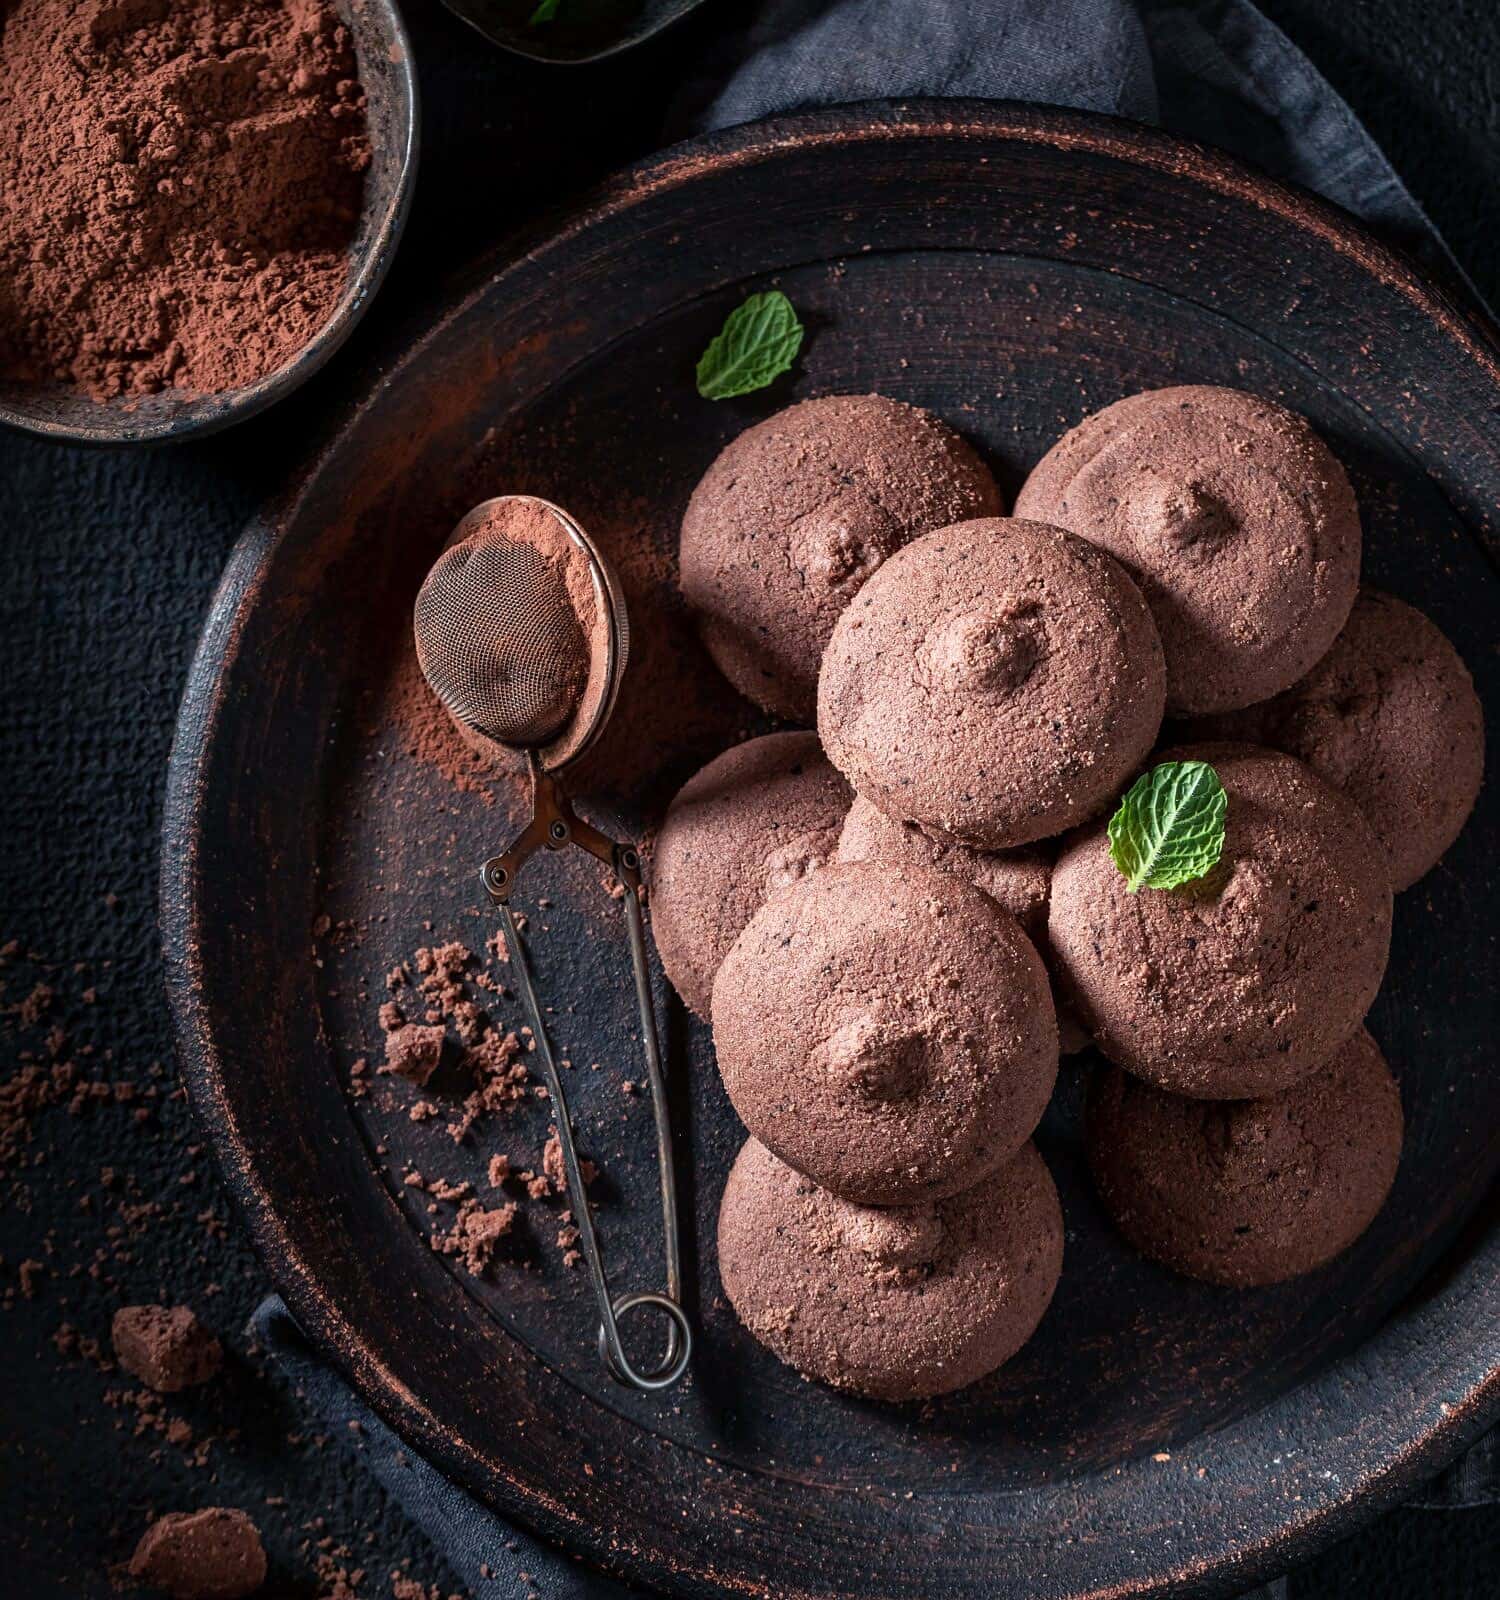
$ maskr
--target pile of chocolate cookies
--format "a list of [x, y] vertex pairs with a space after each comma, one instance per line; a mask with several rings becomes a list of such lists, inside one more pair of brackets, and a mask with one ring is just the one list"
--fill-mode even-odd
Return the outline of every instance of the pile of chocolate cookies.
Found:
[[[1350, 1244], [1380, 1210], [1399, 1162], [1403, 1128], [1399, 1089], [1363, 1022], [1387, 965], [1393, 896], [1434, 865], [1464, 824], [1483, 776], [1483, 719], [1468, 673], [1442, 633], [1406, 604], [1360, 588], [1360, 517], [1346, 473], [1305, 421], [1276, 404], [1225, 388], [1183, 387], [1132, 396], [1081, 422], [1038, 463], [1007, 518], [995, 480], [969, 445], [927, 412], [874, 395], [797, 404], [738, 436], [705, 473], [681, 526], [681, 583], [714, 659], [738, 689], [771, 713], [818, 730], [774, 733], [729, 750], [692, 779], [672, 803], [653, 852], [653, 930], [668, 974], [692, 1010], [710, 1019], [724, 1085], [749, 1131], [720, 1206], [719, 1267], [725, 1290], [747, 1328], [801, 1373], [874, 1398], [905, 1399], [947, 1392], [993, 1371], [1027, 1341], [1046, 1310], [1062, 1269], [1063, 1222], [1055, 1187], [1031, 1139], [1054, 1087], [1060, 1054], [1092, 1042], [1107, 1059], [1088, 1096], [1088, 1155], [1105, 1207], [1134, 1246], [1185, 1274], [1229, 1285], [1263, 1284], [1313, 1269]], [[1158, 760], [1207, 761], [1228, 795], [1223, 851], [1210, 873], [1171, 890], [1132, 889], [1111, 856], [1106, 820], [1131, 780]]]

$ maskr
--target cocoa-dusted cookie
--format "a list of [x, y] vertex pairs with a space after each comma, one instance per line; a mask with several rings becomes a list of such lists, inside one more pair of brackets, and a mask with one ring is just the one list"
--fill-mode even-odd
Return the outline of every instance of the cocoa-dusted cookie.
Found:
[[954, 873], [988, 894], [1016, 918], [1033, 939], [1045, 934], [1052, 864], [1050, 852], [1034, 846], [1007, 851], [986, 851], [926, 834], [914, 824], [889, 817], [863, 796], [855, 796], [843, 824], [835, 858], [841, 861], [882, 861], [896, 866], [927, 865]]
[[1400, 1092], [1373, 1038], [1361, 1027], [1328, 1063], [1277, 1097], [1216, 1102], [1187, 1099], [1147, 1085], [1114, 1067], [1101, 1072], [1090, 1089], [1086, 1140], [1091, 1168], [1104, 1205], [1121, 1231], [1140, 1251], [1191, 1277], [1233, 1286], [1263, 1285], [1291, 1278], [1320, 1266], [1352, 1244], [1379, 1212], [1394, 1181], [1404, 1137]]
[[751, 1139], [733, 1164], [721, 1205], [718, 1234], [719, 1270], [726, 1293], [746, 1328], [778, 1357], [805, 1375], [844, 1390], [892, 1402], [943, 1394], [975, 1381], [1002, 1365], [1032, 1336], [1050, 1301], [1062, 1270], [1063, 1220], [1055, 1186], [1035, 1146], [1028, 1142], [1000, 1170], [950, 1198], [903, 1207], [870, 1209], [835, 1198]]
[[1141, 595], [1112, 556], [1057, 528], [1011, 519], [983, 519], [936, 530], [903, 548], [868, 582], [834, 627], [820, 677], [818, 723], [825, 750], [858, 791], [889, 815], [918, 823], [925, 831], [987, 849], [1010, 849], [1057, 833], [1095, 814], [1143, 758], [1157, 735], [1163, 707], [1164, 668], [1157, 633]]
[[[855, 796], [843, 826], [836, 857], [840, 861], [883, 861], [899, 868], [912, 863], [929, 865], [952, 872], [987, 893], [1018, 920], [1046, 962], [1045, 938], [1052, 866], [1051, 850], [1030, 846], [1007, 851], [984, 851], [953, 841], [935, 839], [912, 824], [888, 817], [863, 796]], [[1075, 1054], [1090, 1043], [1080, 1024], [1059, 1005], [1057, 1015], [1061, 1055]]]
[[1056, 1077], [1058, 1050], [1056, 1023], [1045, 968], [1020, 926], [989, 897], [950, 873], [913, 864], [897, 879], [880, 863], [831, 864], [774, 896], [751, 921], [725, 958], [714, 985], [712, 1015], [718, 1063], [731, 1099], [750, 1132], [790, 1164], [841, 1196], [864, 1204], [893, 1205], [955, 1193], [995, 1169], [1028, 1138], [1044, 1111]]
[[1463, 828], [1477, 798], [1484, 770], [1484, 716], [1469, 673], [1450, 641], [1422, 612], [1391, 596], [1364, 587], [1334, 647], [1298, 684], [1266, 703], [1194, 724], [1194, 736], [1245, 740], [1270, 745], [1296, 756], [1355, 801], [1387, 850], [1395, 890], [1409, 888], [1438, 862]]
[[1347, 618], [1358, 586], [1362, 539], [1356, 498], [1343, 468], [1303, 418], [1269, 401], [1228, 388], [1186, 385], [1128, 397], [1087, 418], [1058, 441], [1034, 469], [1017, 499], [1015, 514], [1063, 526], [1116, 554], [1137, 580], [1156, 619], [1166, 656], [1168, 708], [1188, 714], [1227, 710], [1260, 701], [1295, 683], [1325, 653]]
[[961, 438], [929, 412], [877, 395], [819, 397], [793, 405], [738, 435], [714, 461], [691, 497], [681, 528], [680, 564], [682, 593], [697, 615], [706, 646], [725, 675], [741, 693], [778, 716], [810, 725], [815, 714], [818, 665], [836, 619], [871, 573], [913, 536], [958, 519], [1001, 512], [1001, 495], [988, 468]]
[[1330, 1059], [1360, 1025], [1380, 985], [1389, 951], [1392, 894], [1381, 848], [1356, 806], [1300, 762], [1281, 753], [1245, 745], [1209, 744], [1164, 752], [1160, 760], [1199, 760], [1213, 765], [1228, 796], [1224, 848], [1219, 864], [1205, 879], [1170, 890], [1142, 889], [1133, 895], [1111, 857], [1103, 822], [1069, 842], [1054, 869], [1048, 943], [1065, 993], [1105, 1055], [1131, 1072], [1172, 1092], [1207, 1099], [1245, 1098], [1280, 1093]]
[[652, 851], [650, 897], [652, 929], [664, 968], [686, 1004], [702, 1017], [709, 1015], [714, 976], [731, 945], [769, 895], [817, 869], [833, 856], [851, 797], [847, 784], [825, 757], [813, 732], [789, 731], [751, 739], [721, 754], [688, 780], [672, 801]]

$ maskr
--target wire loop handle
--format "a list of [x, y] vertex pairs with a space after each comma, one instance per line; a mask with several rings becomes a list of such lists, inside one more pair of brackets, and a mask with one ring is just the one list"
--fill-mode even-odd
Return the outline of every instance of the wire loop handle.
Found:
[[[681, 1267], [672, 1137], [651, 988], [640, 894], [640, 856], [633, 845], [613, 841], [578, 817], [552, 777], [531, 756], [533, 814], [530, 822], [507, 852], [486, 862], [480, 875], [487, 891], [498, 906], [513, 972], [531, 1023], [544, 1078], [552, 1100], [569, 1197], [600, 1318], [599, 1349], [616, 1381], [646, 1393], [672, 1387], [685, 1374], [692, 1352], [692, 1328], [681, 1306]], [[532, 975], [510, 901], [520, 867], [540, 849], [559, 851], [572, 843], [610, 866], [622, 886], [633, 974], [639, 1007], [641, 1035], [655, 1118], [666, 1268], [666, 1293], [641, 1292], [611, 1297], [577, 1153], [565, 1093], [533, 985]], [[626, 1354], [618, 1328], [624, 1314], [640, 1306], [654, 1307], [668, 1318], [667, 1344], [661, 1362], [647, 1371], [638, 1370]]]

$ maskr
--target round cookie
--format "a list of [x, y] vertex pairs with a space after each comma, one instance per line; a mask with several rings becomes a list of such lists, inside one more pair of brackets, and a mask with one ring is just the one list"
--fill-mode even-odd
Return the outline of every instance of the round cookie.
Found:
[[895, 1205], [952, 1194], [977, 1182], [1011, 1156], [1030, 1135], [1047, 1105], [1057, 1072], [1058, 1034], [1045, 968], [1015, 919], [970, 884], [935, 868], [912, 865], [897, 879], [880, 863], [831, 864], [779, 893], [757, 913], [725, 958], [714, 984], [712, 1016], [718, 1062], [730, 1099], [750, 1132], [788, 1163], [843, 1198], [869, 1205]]
[[809, 725], [814, 718], [819, 663], [836, 619], [872, 572], [911, 537], [955, 520], [1001, 512], [1001, 495], [988, 468], [963, 440], [929, 412], [877, 395], [819, 397], [793, 405], [743, 432], [720, 453], [694, 491], [683, 519], [680, 546], [681, 588], [716, 664], [741, 693], [776, 715]]
[[1210, 1100], [1278, 1094], [1328, 1060], [1360, 1025], [1380, 985], [1389, 949], [1392, 895], [1380, 845], [1353, 803], [1290, 756], [1245, 745], [1209, 744], [1163, 753], [1161, 760], [1199, 759], [1214, 766], [1228, 796], [1225, 843], [1220, 863], [1206, 878], [1170, 891], [1143, 889], [1132, 895], [1110, 856], [1106, 828], [1100, 824], [1067, 845], [1054, 869], [1048, 940], [1063, 990], [1105, 1055], [1134, 1074], [1176, 1093]]
[[1086, 1140], [1090, 1164], [1105, 1207], [1124, 1236], [1142, 1252], [1188, 1276], [1231, 1286], [1263, 1285], [1292, 1278], [1322, 1265], [1354, 1242], [1379, 1212], [1394, 1180], [1403, 1144], [1401, 1094], [1373, 1038], [1361, 1027], [1330, 1061], [1280, 1096], [1210, 1103], [1165, 1093], [1113, 1067], [1097, 1076], [1089, 1094]]
[[1017, 499], [1015, 514], [1063, 526], [1116, 554], [1140, 585], [1157, 623], [1166, 657], [1168, 708], [1183, 713], [1204, 713], [1248, 706], [1292, 685], [1326, 652], [1347, 618], [1358, 586], [1362, 540], [1358, 510], [1349, 480], [1335, 457], [1301, 417], [1269, 401], [1227, 388], [1188, 385], [1136, 394], [1087, 418], [1058, 441], [1036, 466]]
[[838, 1199], [789, 1167], [753, 1139], [744, 1146], [731, 1171], [719, 1211], [719, 1270], [726, 1293], [746, 1328], [778, 1357], [809, 1378], [876, 1399], [901, 1402], [960, 1389], [999, 1367], [1027, 1342], [1041, 1320], [1059, 1280], [1063, 1250], [1063, 1219], [1054, 1183], [1034, 1145], [1026, 1142], [1004, 1167], [978, 1185], [946, 1199], [898, 1208], [871, 1209]]
[[1418, 610], [1391, 596], [1364, 587], [1334, 647], [1299, 683], [1267, 703], [1204, 721], [1200, 736], [1243, 740], [1270, 745], [1298, 757], [1356, 803], [1386, 848], [1395, 890], [1407, 889], [1429, 871], [1457, 838], [1472, 811], [1484, 775], [1483, 711], [1464, 663], [1442, 632]]
[[1112, 556], [1059, 529], [1012, 519], [983, 519], [933, 531], [900, 550], [865, 586], [835, 626], [820, 673], [818, 723], [824, 749], [860, 793], [889, 815], [916, 823], [926, 832], [994, 851], [1030, 843], [1085, 821], [1110, 799], [1152, 746], [1162, 717], [1164, 674], [1160, 645], [1146, 604]]
[[650, 886], [651, 926], [664, 969], [686, 1004], [703, 1018], [709, 1015], [714, 977], [726, 953], [768, 896], [826, 863], [833, 856], [850, 799], [847, 783], [823, 755], [815, 733], [794, 730], [751, 739], [721, 754], [691, 778], [672, 801], [653, 847]]
[[[991, 896], [1020, 922], [1046, 962], [1045, 938], [1052, 866], [1051, 852], [1031, 846], [1004, 852], [983, 851], [952, 841], [937, 840], [912, 824], [889, 818], [864, 797], [856, 795], [846, 818], [836, 854], [837, 861], [881, 861], [897, 865], [924, 864], [954, 873]], [[1081, 1052], [1091, 1042], [1079, 1023], [1063, 1006], [1057, 1005], [1060, 1053], [1065, 1056]]]
[[1045, 935], [1052, 864], [1048, 852], [1032, 846], [1005, 852], [982, 851], [950, 840], [935, 839], [913, 824], [888, 817], [866, 798], [856, 795], [845, 819], [835, 858], [841, 862], [878, 861], [900, 866], [925, 865], [953, 873], [983, 891], [1014, 916], [1033, 940]]

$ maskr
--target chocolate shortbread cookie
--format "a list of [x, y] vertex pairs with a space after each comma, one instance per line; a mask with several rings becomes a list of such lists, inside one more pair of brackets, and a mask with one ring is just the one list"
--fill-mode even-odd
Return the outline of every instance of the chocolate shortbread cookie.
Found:
[[1057, 1028], [1045, 968], [1016, 921], [989, 897], [950, 873], [913, 864], [896, 880], [883, 865], [869, 863], [831, 864], [771, 899], [748, 925], [722, 964], [713, 989], [713, 1023], [718, 1062], [731, 1100], [752, 1134], [797, 1169], [845, 1199], [888, 1206], [955, 1193], [1001, 1165], [1030, 1135], [1047, 1104], [1057, 1071]]
[[1034, 1333], [1058, 1284], [1063, 1252], [1063, 1221], [1055, 1186], [1035, 1146], [1028, 1142], [1000, 1169], [972, 1188], [942, 1200], [895, 1208], [868, 1208], [839, 1200], [790, 1168], [752, 1138], [734, 1163], [721, 1204], [718, 1234], [719, 1269], [726, 1293], [746, 1328], [780, 1358], [808, 1377], [869, 1397], [897, 1402], [944, 1393], [974, 1382], [1006, 1362]]

